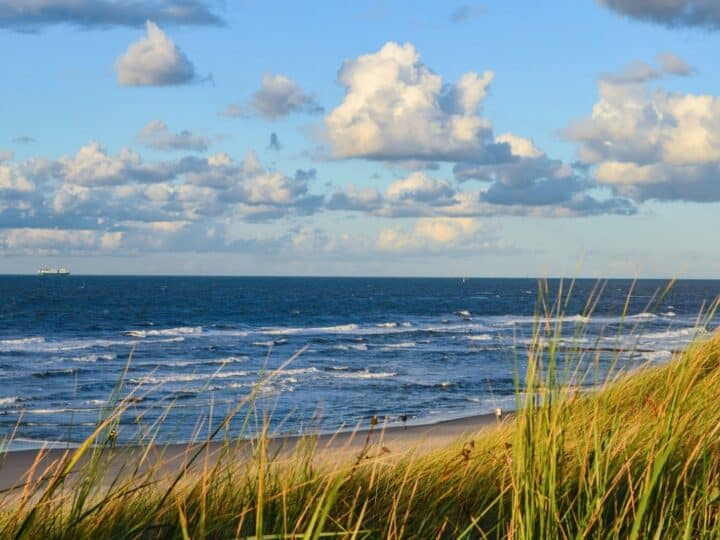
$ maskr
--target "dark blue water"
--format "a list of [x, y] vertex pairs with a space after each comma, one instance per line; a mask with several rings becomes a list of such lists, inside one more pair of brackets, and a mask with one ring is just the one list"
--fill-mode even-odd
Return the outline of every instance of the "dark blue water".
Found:
[[[306, 346], [305, 351], [269, 381], [260, 382], [257, 414], [269, 414], [274, 430], [294, 433], [306, 429], [335, 429], [344, 424], [351, 426], [372, 415], [388, 416], [391, 421], [406, 414], [415, 422], [430, 422], [452, 416], [489, 412], [497, 406], [513, 407], [516, 374], [524, 369], [523, 350], [530, 340], [537, 307], [537, 281], [518, 279], [458, 279], [81, 277], [0, 276], [0, 433], [13, 433], [19, 441], [78, 441], [91, 432], [114, 387], [122, 380], [121, 395], [134, 394], [134, 402], [120, 422], [120, 439], [130, 442], [165, 414], [157, 435], [161, 441], [189, 441], [198, 425], [205, 431], [258, 385], [263, 377]], [[661, 302], [652, 300], [667, 282], [650, 280], [637, 282], [622, 329], [620, 319], [632, 282], [608, 281], [591, 320], [581, 317], [597, 281], [577, 281], [566, 308], [564, 347], [603, 350], [599, 354], [585, 353], [603, 369], [613, 361], [618, 343], [636, 350], [620, 356], [621, 366], [665, 361], [694, 336], [698, 313], [720, 293], [720, 281], [679, 281]], [[549, 284], [551, 298], [560, 285], [552, 280]], [[240, 429], [240, 420], [231, 424], [231, 431]]]

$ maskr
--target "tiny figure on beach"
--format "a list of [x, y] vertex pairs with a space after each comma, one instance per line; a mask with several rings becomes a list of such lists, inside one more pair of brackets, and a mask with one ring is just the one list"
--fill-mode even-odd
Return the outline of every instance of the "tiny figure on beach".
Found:
[[108, 435], [108, 441], [110, 444], [111, 448], [114, 448], [117, 437], [117, 432], [115, 428], [112, 428]]
[[495, 414], [497, 421], [502, 420], [503, 410], [499, 407], [498, 406], [495, 410]]
[[401, 415], [400, 419], [402, 422], [404, 426], [404, 429], [407, 429], [407, 425], [406, 425], [408, 418], [409, 417], [405, 414], [403, 415]]

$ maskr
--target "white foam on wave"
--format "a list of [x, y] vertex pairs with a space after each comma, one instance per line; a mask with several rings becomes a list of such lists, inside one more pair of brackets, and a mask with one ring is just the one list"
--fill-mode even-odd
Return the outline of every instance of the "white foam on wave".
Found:
[[309, 367], [305, 368], [298, 368], [288, 369], [282, 370], [277, 373], [288, 376], [293, 375], [300, 375], [304, 374], [317, 373], [318, 369], [314, 367]]
[[117, 357], [113, 354], [87, 354], [89, 355], [84, 355], [72, 357], [67, 360], [77, 362], [90, 363], [94, 363], [98, 361], [112, 361]]
[[184, 326], [182, 327], [169, 328], [163, 329], [141, 330], [130, 330], [125, 332], [125, 334], [134, 337], [144, 339], [148, 337], [167, 336], [189, 336], [203, 334], [203, 328], [199, 326], [191, 327]]
[[358, 372], [338, 372], [333, 375], [334, 378], [347, 379], [379, 379], [390, 378], [394, 377], [398, 374], [394, 372], [371, 372], [368, 370], [364, 371]]
[[13, 396], [9, 397], [4, 397], [0, 398], [0, 406], [11, 405], [19, 402], [20, 398], [16, 396]]
[[385, 322], [376, 324], [377, 327], [384, 328], [395, 328], [399, 326], [399, 323], [392, 321], [394, 322]]
[[419, 329], [422, 331], [430, 333], [458, 333], [481, 332], [489, 329], [486, 325], [478, 323], [470, 323], [466, 324], [442, 324], [441, 326], [431, 325]]
[[267, 335], [305, 335], [309, 336], [322, 335], [347, 335], [362, 336], [403, 333], [408, 332], [424, 331], [426, 328], [417, 327], [411, 322], [406, 321], [401, 323], [393, 322], [387, 322], [375, 324], [368, 326], [361, 326], [354, 323], [331, 326], [319, 327], [269, 327], [257, 329], [257, 332]]
[[384, 344], [383, 348], [386, 349], [401, 349], [412, 348], [416, 347], [416, 343], [414, 342], [402, 342], [398, 343], [392, 343]]
[[85, 409], [60, 408], [39, 408], [37, 409], [23, 409], [23, 413], [28, 414], [60, 414], [72, 412], [83, 412]]
[[106, 404], [108, 400], [102, 399], [91, 399], [83, 402], [84, 404], [96, 406], [101, 406]]
[[343, 350], [347, 351], [348, 350], [365, 351], [369, 350], [367, 344], [363, 343], [357, 344], [341, 344], [334, 346], [334, 349], [339, 350]]
[[455, 314], [462, 317], [470, 317], [471, 315], [470, 311], [466, 310], [458, 310], [460, 311], [456, 311]]
[[665, 350], [659, 350], [655, 351], [644, 352], [640, 355], [646, 360], [650, 362], [665, 362], [671, 359], [673, 354], [671, 351]]
[[493, 340], [493, 336], [489, 334], [475, 334], [477, 335], [472, 335], [466, 336], [466, 340], [467, 339], [471, 341], [491, 341]]
[[44, 344], [46, 340], [42, 337], [27, 337], [29, 338], [24, 338], [0, 340], [0, 351], [9, 352], [19, 350], [25, 350], [29, 346]]
[[249, 360], [249, 356], [245, 355], [238, 356], [231, 356], [218, 359], [200, 361], [201, 363], [218, 364], [225, 364], [234, 363], [245, 362]]
[[133, 342], [116, 340], [100, 339], [85, 339], [53, 340], [47, 340], [43, 337], [30, 337], [24, 338], [0, 340], [0, 352], [34, 352], [38, 353], [47, 352], [52, 353], [74, 351], [95, 348], [107, 348], [117, 346], [128, 346], [133, 344]]
[[238, 377], [246, 377], [249, 373], [245, 371], [235, 371], [233, 372], [205, 373], [183, 374], [174, 374], [162, 376], [154, 375], [149, 375], [136, 378], [130, 379], [130, 383], [138, 385], [158, 385], [170, 383], [177, 383], [190, 382], [202, 380], [211, 380]]
[[352, 323], [348, 324], [323, 327], [273, 327], [260, 329], [260, 332], [269, 335], [284, 335], [301, 334], [305, 335], [328, 334], [336, 334], [355, 333], [360, 327], [356, 324]]
[[669, 329], [664, 331], [652, 332], [646, 332], [639, 335], [644, 340], [670, 340], [682, 338], [683, 341], [691, 339], [697, 336], [700, 336], [706, 334], [706, 330], [699, 328], [678, 328], [674, 329]]
[[621, 319], [614, 317], [608, 317], [594, 316], [590, 317], [579, 314], [574, 315], [568, 315], [557, 317], [509, 315], [490, 316], [486, 318], [487, 322], [496, 327], [503, 326], [528, 325], [538, 323], [544, 324], [547, 323], [567, 323], [586, 324], [593, 323], [597, 324], [602, 323], [616, 322]]
[[654, 319], [658, 317], [656, 314], [648, 312], [640, 312], [640, 313], [628, 316], [627, 319], [636, 320], [649, 320]]

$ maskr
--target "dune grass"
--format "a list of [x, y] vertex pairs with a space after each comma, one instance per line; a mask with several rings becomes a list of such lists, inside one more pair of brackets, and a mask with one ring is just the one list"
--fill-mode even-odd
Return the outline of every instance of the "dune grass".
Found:
[[[623, 374], [617, 371], [591, 392], [577, 391], [580, 379], [593, 376], [592, 363], [582, 362], [585, 351], [556, 347], [562, 332], [563, 294], [550, 306], [542, 293], [532, 345], [518, 350], [519, 360], [525, 363], [525, 378], [518, 382], [517, 412], [499, 426], [464, 438], [443, 450], [423, 451], [422, 447], [403, 455], [387, 454], [370, 444], [351, 459], [332, 459], [318, 455], [312, 437], [287, 453], [275, 453], [264, 430], [238, 459], [238, 442], [223, 438], [224, 428], [233, 414], [252, 416], [253, 396], [249, 395], [202, 443], [189, 449], [187, 463], [169, 473], [153, 464], [150, 439], [139, 461], [108, 478], [108, 434], [127, 407], [128, 399], [118, 401], [86, 442], [48, 470], [48, 478], [0, 495], [0, 538], [82, 539], [87, 538], [500, 538], [523, 539], [548, 538], [719, 538], [720, 530], [720, 336], [702, 337], [668, 363]], [[224, 441], [212, 460], [207, 450], [212, 439]], [[704, 327], [716, 308], [714, 304], [698, 327]]]

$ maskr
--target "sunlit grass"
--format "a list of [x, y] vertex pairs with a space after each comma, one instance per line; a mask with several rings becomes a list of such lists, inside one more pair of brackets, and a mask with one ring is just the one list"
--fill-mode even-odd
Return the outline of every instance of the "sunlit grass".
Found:
[[[387, 538], [717, 538], [720, 534], [720, 336], [702, 336], [668, 363], [624, 373], [615, 370], [592, 392], [579, 391], [580, 383], [598, 373], [588, 348], [556, 346], [563, 335], [563, 313], [573, 287], [553, 293], [541, 287], [537, 320], [530, 346], [516, 348], [525, 375], [517, 384], [517, 410], [501, 424], [470, 435], [441, 450], [418, 449], [401, 454], [383, 451], [379, 425], [369, 426], [372, 432], [357, 435], [367, 442], [356, 455], [319, 449], [313, 437], [280, 451], [264, 429], [249, 441], [228, 438], [226, 427], [237, 416], [246, 427], [254, 413], [255, 393], [250, 393], [202, 440], [189, 447], [183, 461], [165, 467], [151, 433], [120, 470], [110, 464], [118, 460], [109, 434], [133, 401], [118, 390], [113, 395], [113, 406], [87, 440], [56, 463], [38, 462], [29, 482], [0, 496], [0, 537], [7, 538]], [[708, 326], [717, 304], [707, 309], [697, 328]], [[601, 289], [587, 303], [586, 316], [591, 317]], [[624, 353], [618, 339], [617, 357]]]

